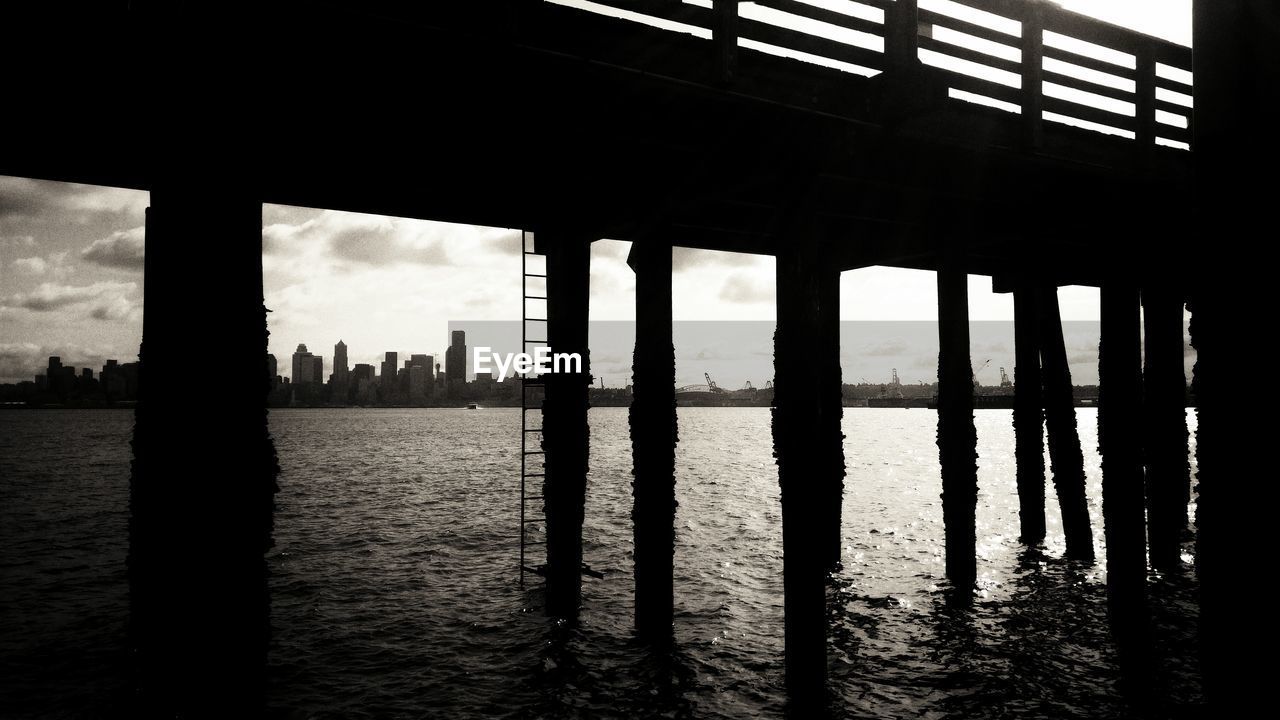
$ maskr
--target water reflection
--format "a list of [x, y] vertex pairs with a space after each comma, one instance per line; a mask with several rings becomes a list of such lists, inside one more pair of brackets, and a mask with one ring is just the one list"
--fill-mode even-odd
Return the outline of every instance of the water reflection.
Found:
[[519, 717], [547, 718], [641, 717], [686, 718], [695, 717], [697, 707], [693, 698], [699, 684], [693, 660], [681, 646], [673, 642], [655, 643], [637, 638], [601, 657], [600, 645], [609, 645], [610, 641], [582, 624], [552, 619], [547, 623], [542, 644], [529, 669], [527, 684], [535, 699], [528, 705], [519, 709]]

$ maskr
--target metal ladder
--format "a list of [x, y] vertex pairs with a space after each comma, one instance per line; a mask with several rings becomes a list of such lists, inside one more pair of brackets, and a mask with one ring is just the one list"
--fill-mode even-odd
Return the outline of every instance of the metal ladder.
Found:
[[[521, 405], [520, 550], [520, 582], [523, 587], [526, 574], [544, 575], [546, 556], [545, 516], [541, 504], [544, 500], [542, 488], [546, 478], [545, 454], [542, 448], [542, 402], [545, 395], [545, 383], [541, 377], [527, 374], [520, 376]], [[547, 277], [545, 256], [534, 252], [534, 233], [522, 230], [522, 352], [532, 354], [534, 349], [547, 344]]]

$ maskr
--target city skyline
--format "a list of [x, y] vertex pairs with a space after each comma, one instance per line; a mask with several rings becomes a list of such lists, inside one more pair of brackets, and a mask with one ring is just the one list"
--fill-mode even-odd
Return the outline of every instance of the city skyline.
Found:
[[[269, 353], [288, 358], [299, 343], [326, 344], [341, 337], [352, 349], [349, 361], [377, 364], [388, 347], [400, 353], [421, 349], [443, 358], [451, 320], [488, 321], [520, 318], [518, 231], [271, 205], [263, 210], [264, 284], [270, 331]], [[60, 356], [70, 365], [98, 367], [108, 359], [134, 361], [141, 338], [143, 279], [143, 223], [147, 192], [0, 176], [0, 383], [28, 381], [49, 356]], [[676, 248], [673, 255], [673, 296], [676, 320], [773, 320], [773, 258]], [[931, 320], [936, 317], [936, 289], [932, 272], [876, 267], [845, 272], [841, 282], [841, 307], [844, 320]], [[591, 318], [595, 321], [634, 319], [634, 277], [625, 262], [630, 243], [601, 239], [592, 248]], [[971, 316], [975, 321], [1012, 319], [1011, 299], [991, 293], [989, 278], [970, 277]], [[1097, 290], [1068, 286], [1060, 291], [1065, 320], [1097, 319]], [[608, 381], [616, 385], [623, 380], [610, 370]]]

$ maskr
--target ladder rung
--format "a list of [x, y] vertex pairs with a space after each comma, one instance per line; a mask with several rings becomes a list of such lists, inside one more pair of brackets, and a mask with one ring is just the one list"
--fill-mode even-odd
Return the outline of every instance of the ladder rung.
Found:
[[534, 429], [524, 429], [523, 432], [526, 433], [530, 433], [543, 432], [543, 428], [536, 428]]
[[526, 478], [541, 477], [545, 477], [545, 473], [527, 473], [523, 475]]
[[[546, 274], [528, 273], [524, 273], [524, 276], [527, 277], [546, 278], [547, 276]], [[533, 254], [532, 252], [528, 254]]]
[[527, 339], [523, 342], [526, 344], [535, 343], [547, 343], [548, 341], [544, 339]]
[[527, 546], [532, 545], [545, 545], [547, 541], [543, 540], [539, 540], [535, 541], [527, 541], [522, 544]]
[[528, 455], [545, 454], [545, 451], [541, 450], [536, 450], [534, 451], [523, 451], [523, 454]]
[[521, 499], [525, 502], [537, 501], [545, 499], [544, 497], [539, 495], [540, 496], [527, 496]]
[[540, 518], [538, 519], [527, 519], [521, 522], [526, 525], [540, 523], [542, 523], [546, 521]]
[[522, 566], [522, 570], [527, 572], [541, 576], [545, 576], [545, 568], [542, 566], [535, 567], [531, 567], [526, 565], [527, 566]]
[[[545, 300], [549, 298], [546, 296], [528, 295], [524, 295], [524, 299], [538, 299]], [[526, 320], [537, 320], [539, 319], [533, 318], [523, 318]]]

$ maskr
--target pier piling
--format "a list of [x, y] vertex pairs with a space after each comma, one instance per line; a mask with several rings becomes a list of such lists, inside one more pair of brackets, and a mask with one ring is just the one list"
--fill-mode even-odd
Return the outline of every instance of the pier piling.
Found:
[[1188, 435], [1185, 410], [1186, 380], [1184, 366], [1183, 300], [1178, 292], [1166, 286], [1148, 286], [1142, 293], [1145, 351], [1143, 380], [1144, 448], [1149, 534], [1149, 558], [1153, 568], [1166, 571], [1175, 570], [1181, 566], [1181, 542], [1187, 526], [1190, 485], [1188, 457]]
[[[277, 463], [267, 424], [267, 330], [262, 288], [261, 202], [253, 192], [179, 172], [167, 172], [152, 188], [145, 233], [145, 307], [138, 403], [135, 416], [130, 504], [130, 637], [135, 665], [134, 716], [255, 716], [263, 710], [269, 609], [264, 552], [270, 547]], [[219, 402], [213, 406], [194, 402], [178, 388], [188, 387], [191, 352], [209, 343], [215, 337], [219, 353]], [[192, 158], [183, 158], [194, 166], [208, 167]]]
[[826, 639], [825, 578], [831, 556], [830, 503], [839, 493], [841, 478], [834, 475], [829, 446], [838, 438], [822, 431], [830, 424], [822, 416], [831, 414], [830, 402], [800, 379], [810, 376], [814, 353], [824, 354], [839, 341], [827, 337], [839, 328], [824, 320], [839, 309], [824, 311], [824, 300], [831, 303], [832, 293], [826, 288], [820, 254], [811, 244], [795, 243], [786, 245], [777, 255], [777, 329], [775, 335], [775, 371], [772, 428], [781, 494], [783, 524], [786, 684], [792, 698], [818, 698], [826, 689]]
[[1023, 286], [1014, 289], [1015, 375], [1013, 421], [1015, 433], [1016, 484], [1019, 498], [1020, 539], [1024, 544], [1033, 545], [1041, 543], [1046, 536], [1045, 504], [1044, 421], [1040, 348], [1035, 293], [1033, 289]]
[[1052, 476], [1060, 508], [1066, 543], [1066, 558], [1090, 562], [1095, 558], [1085, 486], [1084, 461], [1073, 402], [1071, 377], [1066, 352], [1056, 286], [1040, 287], [1036, 293], [1043, 379], [1043, 394]]
[[945, 531], [946, 573], [954, 588], [970, 590], [976, 579], [976, 562], [977, 440], [974, 422], [974, 392], [969, 333], [967, 274], [957, 267], [944, 265], [937, 271], [939, 351], [938, 427], [937, 436], [942, 478], [942, 500]]
[[570, 230], [538, 231], [539, 251], [547, 256], [547, 341], [555, 353], [579, 353], [582, 358], [581, 372], [556, 372], [545, 375], [546, 395], [543, 406], [545, 467], [544, 498], [547, 537], [546, 612], [553, 617], [576, 618], [580, 604], [582, 563], [582, 533], [589, 451], [588, 390], [591, 383], [588, 344], [590, 237], [584, 233]]
[[672, 631], [673, 601], [674, 522], [677, 503], [675, 495], [675, 452], [678, 434], [675, 400], [675, 360], [672, 333], [672, 247], [668, 244], [656, 242], [634, 243], [629, 262], [636, 275], [636, 336], [633, 363], [632, 403], [628, 414], [632, 444], [636, 627], [639, 634], [654, 640], [669, 639]]
[[1105, 281], [1101, 289], [1101, 342], [1099, 360], [1100, 401], [1099, 410], [1099, 447], [1102, 453], [1102, 484], [1109, 606], [1117, 633], [1133, 633], [1144, 624], [1146, 564], [1144, 501], [1144, 477], [1141, 453], [1141, 437], [1132, 432], [1141, 420], [1141, 396], [1142, 390], [1139, 297], [1136, 287]]

